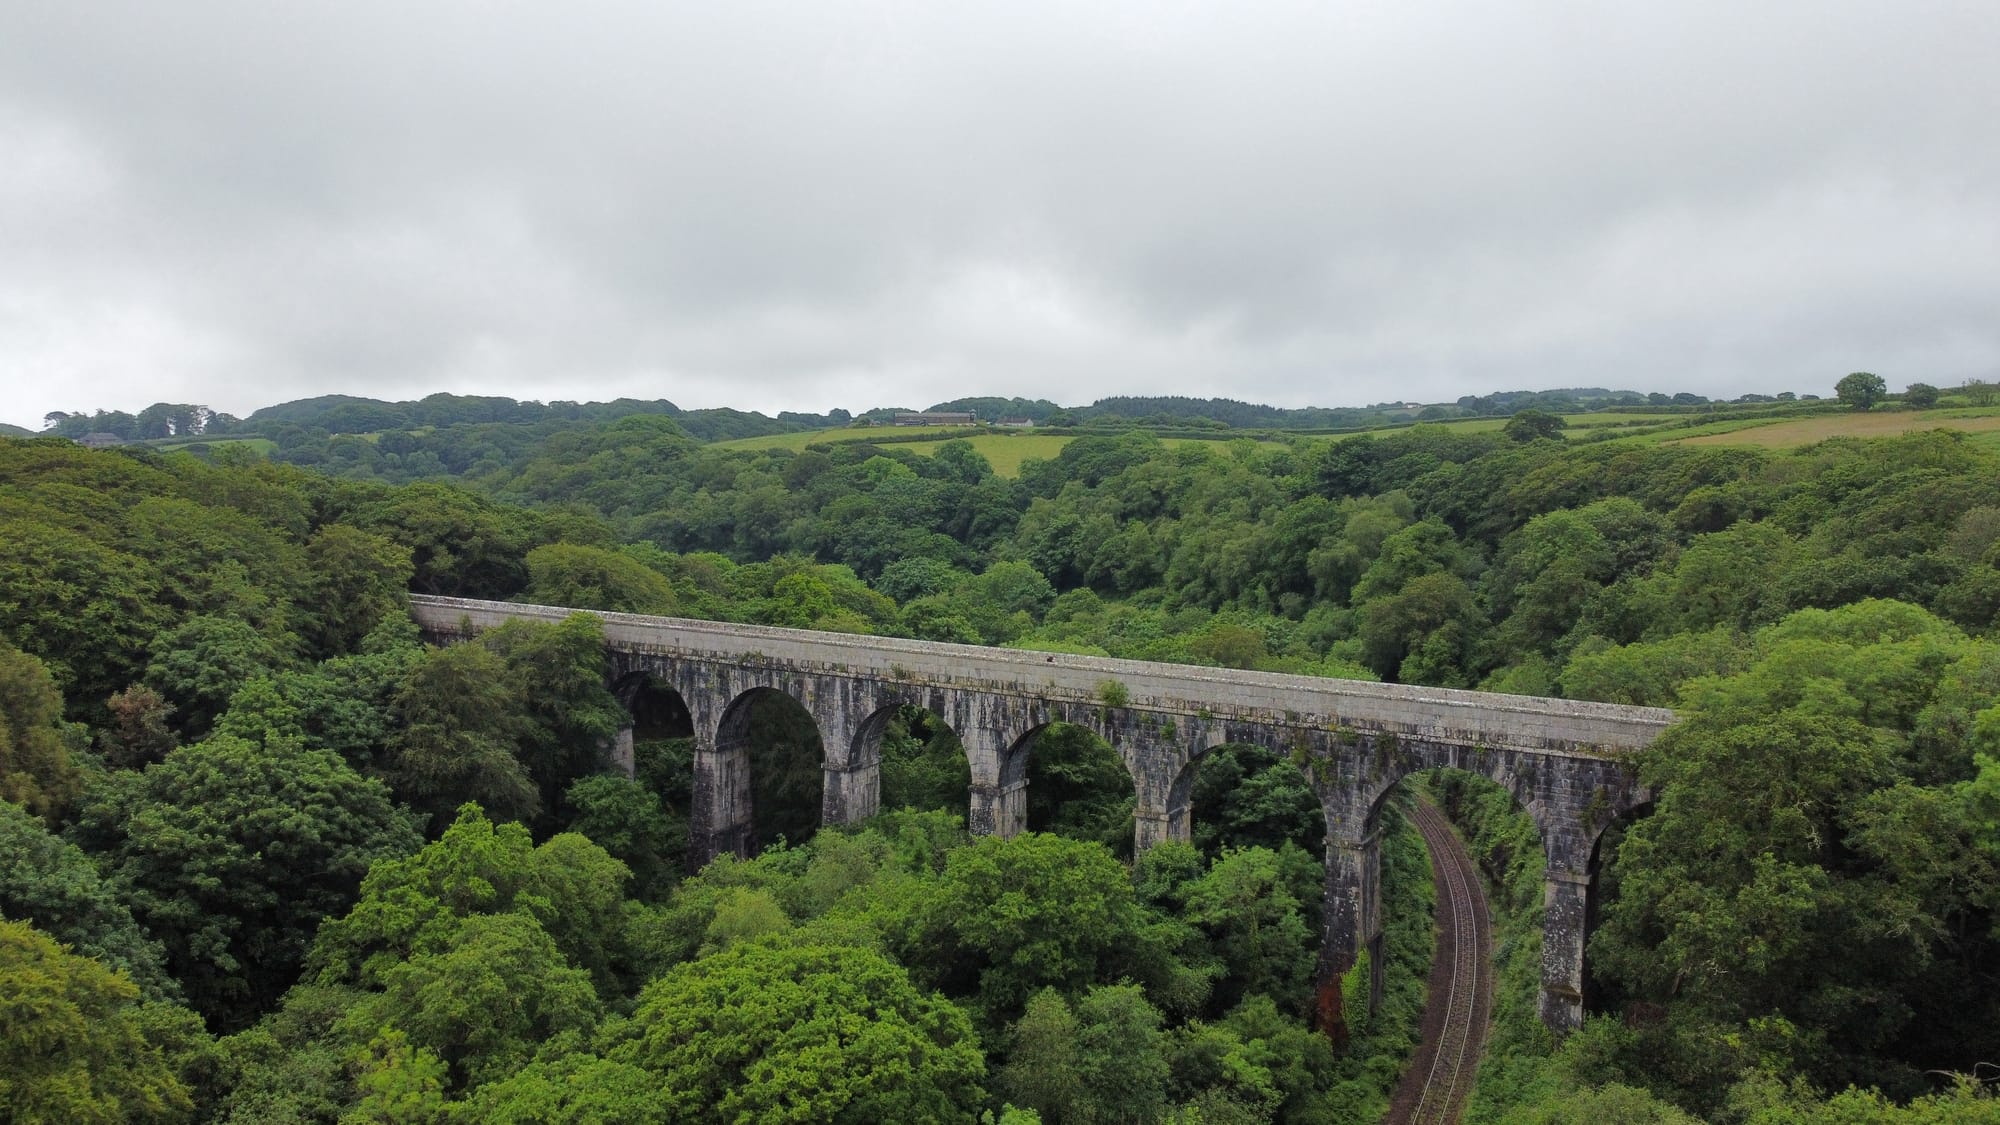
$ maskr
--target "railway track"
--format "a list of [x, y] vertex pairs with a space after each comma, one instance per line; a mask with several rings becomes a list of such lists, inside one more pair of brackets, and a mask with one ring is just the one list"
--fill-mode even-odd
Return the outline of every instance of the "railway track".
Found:
[[1396, 1092], [1386, 1121], [1391, 1125], [1450, 1125], [1459, 1119], [1476, 1074], [1491, 1006], [1490, 919], [1484, 888], [1469, 856], [1441, 813], [1426, 801], [1419, 801], [1414, 818], [1429, 850], [1437, 896], [1438, 945], [1431, 971], [1421, 1046]]

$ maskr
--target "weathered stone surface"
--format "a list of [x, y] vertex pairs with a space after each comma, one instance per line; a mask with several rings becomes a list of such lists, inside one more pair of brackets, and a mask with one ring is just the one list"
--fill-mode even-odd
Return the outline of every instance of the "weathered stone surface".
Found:
[[[879, 800], [880, 737], [887, 718], [903, 703], [927, 708], [952, 728], [965, 747], [971, 774], [970, 831], [1011, 836], [1025, 827], [1027, 763], [1038, 731], [1057, 720], [1093, 729], [1114, 747], [1134, 780], [1136, 848], [1189, 836], [1189, 796], [1199, 758], [1220, 744], [1255, 744], [1287, 755], [1307, 773], [1327, 815], [1326, 890], [1320, 970], [1323, 976], [1345, 972], [1381, 934], [1376, 810], [1394, 787], [1409, 774], [1446, 766], [1486, 776], [1513, 794], [1541, 830], [1548, 872], [1541, 1015], [1558, 1030], [1579, 1024], [1589, 862], [1603, 828], [1647, 799], [1625, 758], [1673, 722], [1671, 711], [1580, 702], [600, 612], [617, 688], [651, 680], [678, 693], [688, 710], [696, 742], [690, 857], [697, 865], [725, 851], [744, 853], [754, 837], [746, 715], [758, 693], [779, 692], [800, 704], [819, 726], [824, 752], [823, 823], [848, 823], [874, 814]], [[417, 596], [412, 611], [429, 638], [448, 643], [514, 618], [560, 621], [568, 609]], [[628, 740], [613, 749], [614, 768], [630, 769]]]

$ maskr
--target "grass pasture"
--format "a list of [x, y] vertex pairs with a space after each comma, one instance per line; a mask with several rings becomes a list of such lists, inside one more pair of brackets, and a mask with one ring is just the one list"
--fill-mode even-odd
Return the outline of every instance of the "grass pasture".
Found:
[[1662, 418], [1672, 416], [1654, 412], [1637, 412], [1610, 410], [1568, 414], [1562, 415], [1569, 426], [1586, 428], [1621, 425], [1654, 424]]
[[1653, 445], [1686, 441], [1694, 438], [1717, 437], [1776, 424], [1779, 419], [1749, 418], [1726, 418], [1721, 420], [1704, 422], [1696, 420], [1691, 424], [1662, 424], [1654, 427], [1636, 428], [1629, 432], [1615, 434], [1608, 439], [1617, 443]]
[[1982, 436], [1982, 442], [2000, 441], [2000, 407], [1897, 411], [1831, 414], [1743, 426], [1726, 431], [1666, 438], [1685, 444], [1726, 445], [1750, 445], [1774, 449], [1793, 448], [1837, 437], [1873, 438], [1899, 436], [1909, 432], [1940, 428], [1959, 430]]
[[1324, 440], [1343, 441], [1359, 437], [1369, 437], [1382, 436], [1407, 431], [1418, 426], [1468, 433], [1501, 430], [1509, 419], [1505, 417], [1481, 417], [1475, 418], [1386, 425], [1370, 429], [1344, 433], [1324, 435]]
[[[1564, 436], [1571, 441], [1608, 438], [1617, 442], [1749, 445], [1778, 449], [1796, 447], [1838, 436], [1879, 437], [1938, 427], [1964, 430], [1980, 443], [2000, 446], [2000, 407], [1936, 409], [1922, 412], [1896, 411], [1823, 413], [1797, 417], [1795, 404], [1773, 404], [1770, 417], [1755, 408], [1736, 407], [1714, 421], [1699, 421], [1700, 414], [1608, 410], [1566, 415]], [[1074, 435], [958, 426], [870, 426], [817, 430], [715, 442], [716, 448], [749, 450], [779, 448], [801, 451], [812, 445], [875, 441], [889, 443], [929, 457], [948, 440], [967, 440], [1004, 478], [1017, 478], [1025, 460], [1055, 458]], [[1469, 433], [1499, 431], [1510, 421], [1504, 416], [1426, 422], [1419, 425]], [[1213, 437], [1162, 437], [1164, 445], [1241, 440], [1247, 435], [1223, 431]], [[1315, 438], [1336, 441], [1402, 432], [1411, 427], [1400, 425]]]
[[1417, 425], [1436, 426], [1462, 433], [1476, 433], [1502, 430], [1511, 418], [1505, 417], [1481, 417], [1446, 421], [1417, 423]]
[[1572, 439], [1594, 436], [1609, 431], [1649, 428], [1673, 424], [1691, 416], [1686, 414], [1654, 412], [1643, 413], [1631, 412], [1605, 411], [1564, 415], [1567, 426], [1566, 435]]
[[[1018, 478], [1023, 463], [1030, 459], [1054, 459], [1074, 437], [1069, 435], [991, 432], [963, 438], [988, 461], [998, 476], [1010, 479]], [[1219, 437], [1215, 439], [1176, 437], [1161, 438], [1162, 444], [1170, 447], [1191, 444], [1225, 444], [1230, 441], [1241, 440], [1241, 435]], [[932, 455], [944, 441], [910, 443], [902, 447], [924, 456]], [[1258, 442], [1263, 445], [1276, 445], [1282, 443]]]
[[[1010, 479], [1018, 478], [1023, 463], [1029, 459], [1054, 459], [1073, 437], [1065, 435], [1027, 433], [1023, 432], [1005, 433], [982, 432], [959, 439], [966, 441], [992, 465], [996, 475]], [[911, 443], [901, 447], [924, 456], [932, 456], [945, 441]]]
[[736, 439], [713, 443], [712, 448], [749, 450], [783, 448], [799, 452], [814, 444], [834, 444], [894, 438], [904, 439], [922, 435], [940, 435], [940, 440], [953, 435], [966, 436], [981, 432], [974, 427], [956, 426], [866, 426], [808, 430], [797, 432]]
[[[924, 456], [932, 456], [941, 445], [950, 440], [965, 440], [991, 464], [997, 474], [1008, 479], [1018, 478], [1022, 464], [1029, 459], [1053, 459], [1075, 435], [951, 426], [906, 427], [876, 426], [837, 428], [746, 438], [714, 443], [713, 448], [739, 450], [784, 448], [799, 452], [812, 445], [877, 441]], [[1163, 444], [1172, 446], [1198, 442], [1227, 443], [1245, 436], [1224, 431], [1214, 439], [1178, 437], [1161, 438]], [[896, 439], [892, 444], [884, 439]]]
[[[173, 451], [195, 445], [202, 445], [211, 448], [220, 448], [226, 446], [244, 446], [261, 456], [270, 456], [277, 448], [275, 441], [261, 437], [196, 437], [153, 446], [162, 451]], [[366, 435], [372, 440], [380, 435]]]

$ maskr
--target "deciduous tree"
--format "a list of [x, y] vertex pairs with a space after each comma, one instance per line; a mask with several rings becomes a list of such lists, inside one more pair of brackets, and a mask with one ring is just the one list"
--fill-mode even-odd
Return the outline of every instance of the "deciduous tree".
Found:
[[530, 818], [542, 809], [539, 791], [518, 753], [529, 726], [518, 684], [501, 657], [481, 644], [464, 644], [428, 651], [399, 688], [391, 708], [396, 726], [389, 741], [391, 767], [397, 790], [438, 821], [465, 801], [473, 801], [506, 819]]
[[[1977, 728], [1951, 684], [1990, 682], [1977, 644], [1914, 606], [1873, 601], [1831, 611], [1805, 610], [1756, 635], [1754, 660], [1737, 674], [1696, 680], [1682, 687], [1683, 719], [1646, 752], [1641, 774], [1662, 794], [1656, 812], [1630, 828], [1612, 863], [1619, 891], [1591, 948], [1597, 971], [1635, 995], [1670, 1006], [1679, 1048], [1772, 1014], [1798, 1029], [1789, 1039], [1823, 1080], [1880, 1054], [1928, 1049], [1991, 1054], [1996, 1009], [1952, 967], [1979, 956], [1969, 920], [1991, 916], [1993, 856], [1981, 848], [1977, 816], [1958, 787], [1915, 784], [1911, 778], [1967, 779], [1975, 769], [1973, 744], [1949, 731]], [[1906, 998], [1942, 987], [1949, 979], [1962, 1000], [1916, 1024]], [[1729, 1076], [1700, 1070], [1741, 1064], [1726, 1060], [1683, 1065], [1680, 1079], [1708, 1100]]]
[[923, 981], [958, 996], [971, 996], [995, 1031], [1017, 1017], [1029, 997], [1046, 986], [1077, 992], [1095, 983], [1154, 976], [1156, 967], [1143, 963], [1149, 947], [1142, 933], [1144, 923], [1125, 869], [1100, 845], [1032, 832], [1009, 839], [983, 837], [949, 855], [935, 891], [924, 904], [918, 945], [904, 955]]
[[624, 865], [582, 836], [564, 832], [536, 847], [526, 828], [517, 823], [494, 824], [477, 806], [467, 804], [438, 840], [411, 855], [386, 858], [369, 871], [352, 910], [322, 926], [311, 958], [321, 981], [379, 986], [388, 972], [472, 915], [521, 914], [535, 920], [567, 962], [585, 970], [610, 994], [623, 953], [622, 895], [628, 872]]
[[178, 996], [178, 987], [166, 973], [162, 947], [138, 925], [114, 886], [103, 879], [93, 862], [81, 850], [50, 833], [41, 821], [15, 805], [0, 801], [0, 916], [29, 922], [80, 956], [92, 957], [125, 974], [154, 999]]
[[0, 1114], [23, 1125], [108, 1125], [137, 1120], [168, 1121], [185, 1119], [194, 1109], [187, 1088], [175, 1077], [158, 1047], [148, 1042], [136, 986], [121, 974], [92, 959], [73, 955], [26, 923], [0, 920]]
[[350, 1010], [341, 1025], [348, 1038], [364, 1040], [383, 1027], [408, 1033], [411, 1044], [442, 1059], [460, 1085], [472, 1085], [512, 1073], [532, 1057], [537, 1045], [565, 1031], [589, 1031], [603, 1013], [587, 972], [568, 963], [539, 922], [525, 913], [469, 914], [423, 934], [407, 959], [383, 966], [376, 975], [380, 991], [371, 991]]
[[880, 1122], [969, 1119], [983, 1103], [984, 1060], [964, 1013], [941, 997], [918, 990], [902, 967], [868, 948], [784, 943], [744, 943], [671, 970], [643, 991], [626, 1040], [610, 1050], [610, 1058], [658, 1075], [659, 1093], [671, 1121], [728, 1123], [744, 1121], [875, 1125]]
[[404, 613], [414, 568], [410, 550], [379, 535], [345, 524], [332, 524], [321, 529], [307, 544], [306, 555], [311, 575], [309, 605], [303, 607], [301, 630], [314, 653], [323, 658], [353, 652], [362, 640], [386, 618]]
[[625, 552], [598, 547], [559, 543], [537, 547], [525, 556], [531, 582], [522, 597], [540, 604], [616, 612], [671, 615], [679, 611], [678, 599], [668, 579]]
[[1867, 411], [1887, 393], [1886, 381], [1880, 376], [1867, 372], [1853, 372], [1841, 378], [1835, 386], [1837, 400], [1859, 411]]
[[280, 671], [280, 653], [269, 640], [239, 619], [202, 614], [158, 636], [146, 672], [146, 683], [160, 692], [173, 704], [181, 735], [195, 741], [207, 734], [236, 691], [255, 676]]
[[414, 851], [420, 839], [381, 783], [362, 777], [331, 752], [302, 750], [280, 741], [263, 745], [218, 735], [201, 744], [180, 748], [143, 772], [109, 775], [86, 796], [71, 835], [130, 893], [134, 914], [165, 945], [170, 969], [198, 1010], [222, 1027], [240, 1027], [290, 986], [321, 918], [346, 909], [374, 861]]
[[66, 805], [81, 790], [81, 780], [60, 730], [62, 699], [44, 663], [0, 639], [0, 800], [16, 803], [42, 815]]

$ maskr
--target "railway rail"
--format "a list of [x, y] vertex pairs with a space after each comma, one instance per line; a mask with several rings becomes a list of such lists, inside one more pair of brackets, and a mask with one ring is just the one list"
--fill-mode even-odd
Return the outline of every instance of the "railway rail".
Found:
[[1427, 801], [1419, 801], [1414, 818], [1429, 851], [1437, 894], [1438, 945], [1431, 970], [1421, 1046], [1396, 1092], [1386, 1121], [1391, 1125], [1451, 1125], [1459, 1120], [1475, 1079], [1491, 1009], [1490, 912], [1481, 880], [1472, 860], [1442, 814]]

